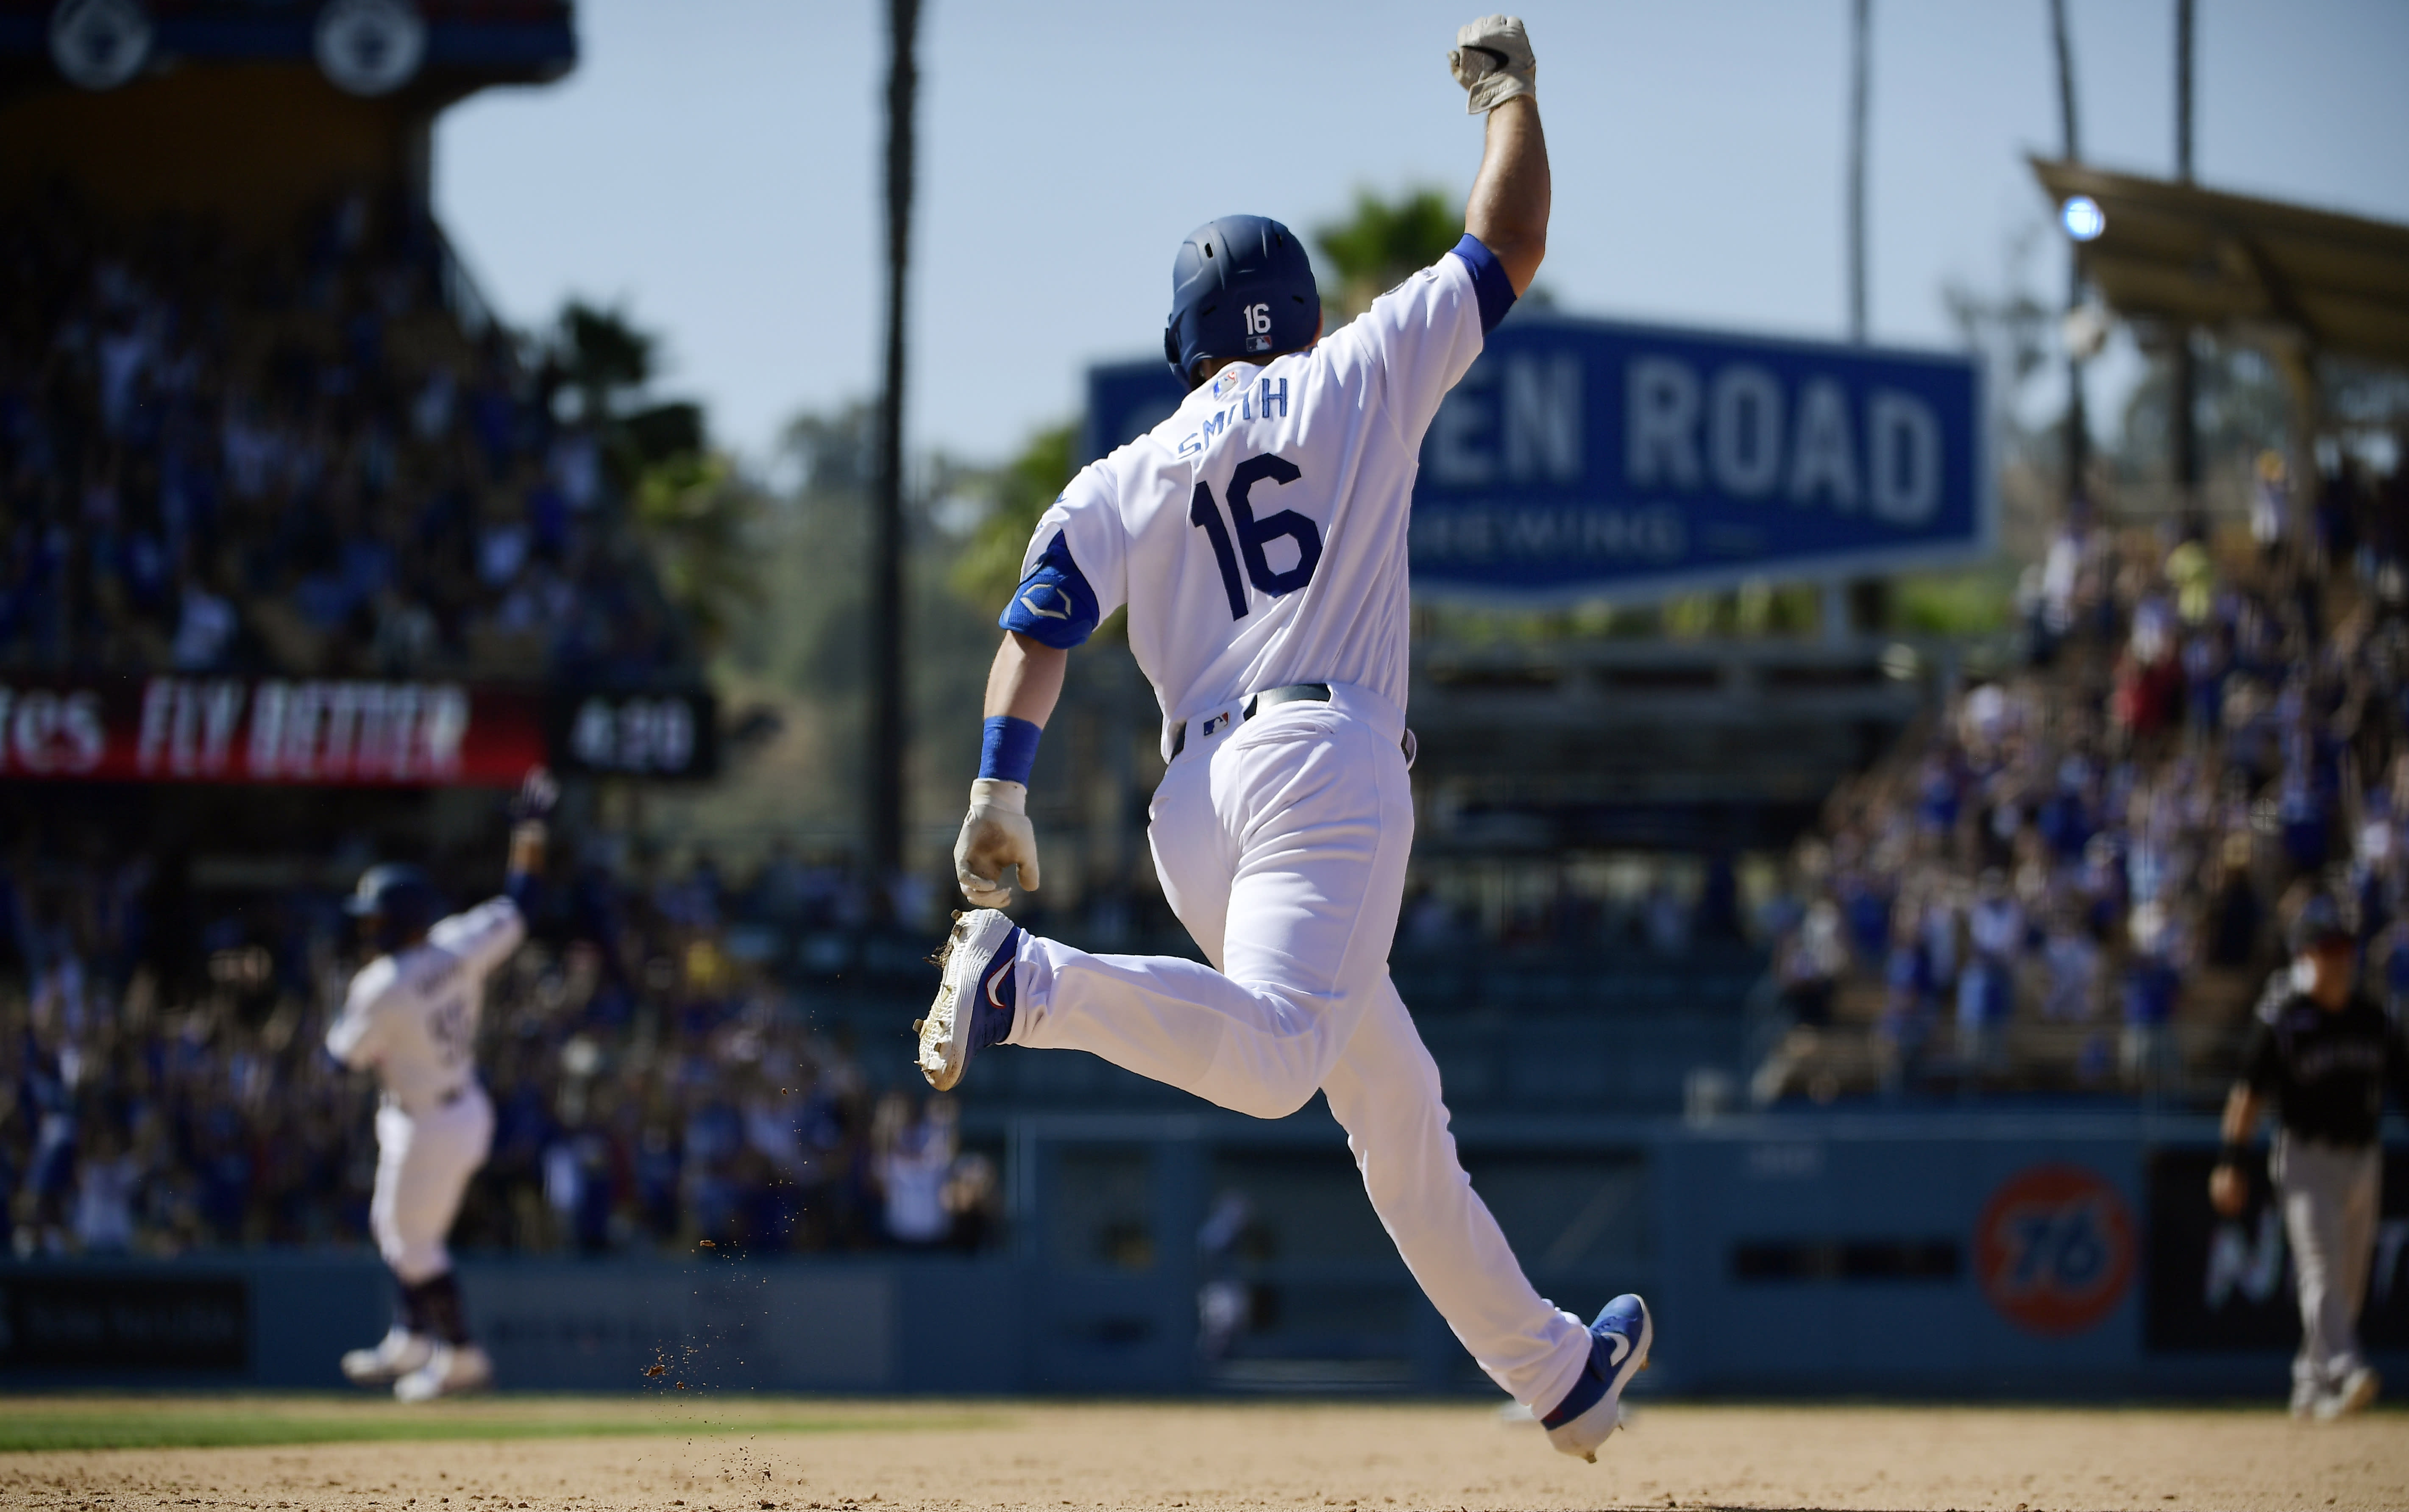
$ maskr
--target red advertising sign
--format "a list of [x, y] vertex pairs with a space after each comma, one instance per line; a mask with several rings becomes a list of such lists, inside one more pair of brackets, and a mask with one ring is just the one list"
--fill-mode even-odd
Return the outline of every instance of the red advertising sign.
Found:
[[2008, 1318], [2032, 1332], [2066, 1336], [2093, 1328], [2112, 1312], [2128, 1289], [2136, 1261], [2135, 1228], [2126, 1201], [2113, 1187], [2092, 1171], [2072, 1164], [2054, 1163], [2031, 1166], [2011, 1177], [1997, 1189], [1982, 1213], [1974, 1238], [1975, 1271], [1985, 1296]]
[[343, 785], [513, 785], [546, 757], [545, 698], [540, 694], [436, 682], [152, 677], [94, 680], [88, 683], [0, 684], [0, 779], [306, 784]]

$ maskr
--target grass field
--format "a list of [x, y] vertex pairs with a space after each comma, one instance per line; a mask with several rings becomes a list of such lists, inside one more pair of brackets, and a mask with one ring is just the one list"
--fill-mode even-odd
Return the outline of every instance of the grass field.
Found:
[[334, 1396], [104, 1397], [0, 1398], [0, 1453], [54, 1450], [230, 1447], [344, 1443], [522, 1440], [626, 1435], [747, 1433], [785, 1435], [904, 1431], [953, 1431], [982, 1426], [996, 1414], [956, 1411], [930, 1415], [895, 1408], [839, 1408], [814, 1403], [708, 1396], [671, 1399], [664, 1395], [629, 1398], [508, 1396], [406, 1407], [388, 1401]]
[[1590, 1512], [1596, 1508], [1994, 1509], [2008, 1512], [2409, 1508], [2409, 1414], [2383, 1413], [2325, 1428], [2291, 1423], [2277, 1410], [1673, 1405], [1643, 1409], [1591, 1466], [1551, 1453], [1536, 1429], [1475, 1404], [911, 1403], [703, 1396], [602, 1399], [502, 1397], [414, 1409], [334, 1397], [0, 1398], [0, 1505], [81, 1512], [170, 1506], [230, 1512], [491, 1512], [503, 1507], [571, 1512]]

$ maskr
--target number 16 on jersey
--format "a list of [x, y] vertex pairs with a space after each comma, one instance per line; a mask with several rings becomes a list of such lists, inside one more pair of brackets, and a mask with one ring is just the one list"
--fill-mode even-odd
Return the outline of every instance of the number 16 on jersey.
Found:
[[[1293, 464], [1267, 453], [1244, 460], [1234, 469], [1228, 489], [1228, 507], [1234, 532], [1225, 526], [1209, 485], [1200, 480], [1194, 486], [1189, 521], [1205, 532], [1213, 551], [1233, 619], [1244, 619], [1249, 612], [1246, 584], [1277, 599], [1307, 584], [1322, 554], [1322, 540], [1316, 522], [1294, 510], [1282, 510], [1258, 521], [1248, 497], [1255, 483], [1267, 481], [1281, 487], [1298, 481], [1302, 473]], [[1273, 569], [1266, 549], [1270, 543], [1284, 538], [1294, 540], [1297, 550], [1296, 563], [1283, 571]]]

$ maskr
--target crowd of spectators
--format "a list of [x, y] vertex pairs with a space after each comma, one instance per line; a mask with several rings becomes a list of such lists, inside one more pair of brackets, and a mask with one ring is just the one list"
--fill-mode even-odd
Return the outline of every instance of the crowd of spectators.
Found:
[[[950, 1100], [920, 1097], [903, 1048], [865, 1069], [840, 1000], [771, 960], [770, 943], [803, 931], [856, 930], [888, 905], [853, 871], [778, 855], [744, 888], [728, 888], [707, 858], [668, 871], [599, 839], [545, 890], [533, 939], [497, 978], [484, 1012], [479, 1058], [498, 1112], [494, 1146], [454, 1235], [463, 1248], [598, 1254], [715, 1246], [754, 1255], [896, 1247], [977, 1249], [997, 1237], [1001, 1197], [994, 1154], [963, 1145]], [[336, 893], [296, 887], [203, 925], [203, 969], [181, 988], [145, 964], [144, 864], [46, 866], [22, 855], [0, 881], [22, 994], [6, 992], [0, 1016], [17, 1028], [0, 1040], [0, 1229], [16, 1253], [166, 1252], [238, 1245], [363, 1245], [375, 1159], [372, 1080], [342, 1070], [320, 1048], [328, 1015], [359, 956]]]
[[1882, 1085], [1894, 1091], [1938, 1079], [1970, 1087], [2004, 1080], [2180, 1091], [2188, 1074], [2214, 1075], [2278, 960], [2276, 924], [2313, 888], [2344, 899], [2365, 946], [2369, 984], [2399, 1012], [2409, 987], [2409, 619], [2404, 619], [2403, 547], [2409, 547], [2409, 468], [2379, 477], [2356, 464], [2334, 471], [2295, 525], [2280, 465], [2269, 460], [2249, 529], [2213, 534], [2203, 524], [2110, 529], [2079, 502], [2023, 585], [2026, 652], [2018, 670], [1956, 688], [1923, 743], [1834, 796], [1825, 827], [1795, 857], [1798, 901], [1782, 921], [1776, 971], [1795, 1030], [1759, 1071], [1760, 1101], [1811, 1081], [1836, 1020], [1868, 1028]]
[[[551, 340], [530, 341], [484, 317], [426, 211], [401, 195], [339, 194], [290, 238], [261, 242], [173, 215], [130, 229], [58, 191], [37, 206], [0, 213], [0, 674], [50, 679], [151, 673], [469, 679], [624, 686], [692, 676], [696, 641], [637, 546], [626, 504], [635, 471], [700, 444], [699, 419], [680, 405], [622, 415], [613, 393], [642, 379], [620, 353], [588, 351], [572, 320]], [[963, 1144], [952, 1104], [922, 1098], [901, 1053], [865, 1068], [850, 1030], [864, 942], [934, 907], [926, 886], [871, 886], [856, 870], [774, 851], [742, 888], [700, 856], [671, 867], [590, 828], [557, 871], [531, 941], [495, 983], [479, 1058], [498, 1114], [493, 1155], [455, 1233], [465, 1247], [597, 1253], [713, 1245], [758, 1252], [985, 1245], [1000, 1216], [995, 1159]], [[306, 881], [191, 883], [198, 798], [176, 810], [185, 842], [153, 839], [138, 815], [165, 811], [18, 795], [0, 889], [0, 1243], [16, 1252], [164, 1252], [243, 1244], [363, 1244], [375, 1158], [372, 1086], [322, 1053], [325, 1023], [360, 956], [339, 891], [376, 854], [332, 805], [289, 820], [284, 854], [322, 857]], [[361, 822], [392, 825], [392, 805], [362, 799]]]
[[[2276, 964], [2277, 922], [2313, 887], [2347, 901], [2377, 994], [2400, 1013], [2409, 986], [2409, 468], [2382, 476], [2341, 466], [2299, 511], [2272, 466], [2245, 528], [2109, 527], [2078, 502], [2026, 582], [2021, 665], [1955, 688], [1923, 741], [1838, 793], [1767, 906], [1746, 909], [1733, 857], [1520, 891], [1443, 877], [1406, 900], [1398, 948], [1435, 958], [1475, 943], [1679, 960], [1767, 938], [1791, 1030], [1756, 1077], [1759, 1099], [1832, 1085], [1828, 1050], [1856, 1030], [1881, 1087], [2052, 1083], [2166, 1090], [2214, 1063]], [[471, 334], [447, 302], [448, 253], [424, 213], [351, 194], [281, 251], [244, 250], [187, 222], [124, 236], [66, 200], [0, 220], [0, 668], [44, 676], [150, 670], [642, 682], [692, 657], [677, 621], [624, 550], [603, 437], [558, 367], [490, 325]], [[995, 1152], [965, 1144], [952, 1102], [921, 1097], [902, 1051], [865, 1059], [853, 1034], [865, 992], [890, 1005], [939, 889], [772, 848], [739, 886], [700, 854], [671, 867], [596, 829], [550, 877], [534, 939], [496, 979], [479, 1058], [498, 1114], [493, 1151], [455, 1233], [462, 1247], [605, 1254], [714, 1245], [760, 1253], [988, 1246], [1002, 1217]], [[161, 871], [142, 843], [68, 845], [23, 835], [1, 873], [0, 1236], [14, 1252], [172, 1252], [217, 1246], [365, 1244], [374, 1088], [321, 1053], [325, 1024], [359, 952], [329, 886], [290, 885], [176, 920], [172, 949], [151, 915]], [[1159, 895], [1092, 890], [1074, 917], [1023, 919], [1103, 946], [1178, 947]], [[371, 860], [365, 845], [325, 868], [328, 884]]]
[[498, 324], [471, 333], [445, 299], [453, 266], [440, 233], [423, 210], [360, 193], [339, 197], [287, 244], [247, 247], [195, 220], [166, 218], [137, 234], [113, 226], [61, 191], [36, 209], [0, 213], [0, 667], [51, 676], [166, 670], [363, 676], [565, 677], [589, 683], [641, 681], [685, 655], [678, 628], [610, 529], [610, 471], [590, 418], [570, 413], [557, 367], [528, 358]]

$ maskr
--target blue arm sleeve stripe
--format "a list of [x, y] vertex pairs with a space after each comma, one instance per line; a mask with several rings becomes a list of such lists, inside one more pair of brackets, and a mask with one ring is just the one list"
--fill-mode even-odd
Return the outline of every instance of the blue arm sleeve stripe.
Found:
[[1515, 302], [1516, 296], [1509, 279], [1493, 253], [1475, 237], [1466, 233], [1450, 253], [1464, 261], [1472, 273], [1484, 337], [1493, 332]]
[[1059, 530], [998, 620], [1002, 628], [1027, 636], [1053, 649], [1067, 650], [1083, 643], [1094, 630], [1100, 618], [1096, 595], [1072, 557], [1063, 533]]
[[979, 776], [1028, 785], [1042, 731], [1037, 724], [1010, 715], [995, 715], [985, 720]]

